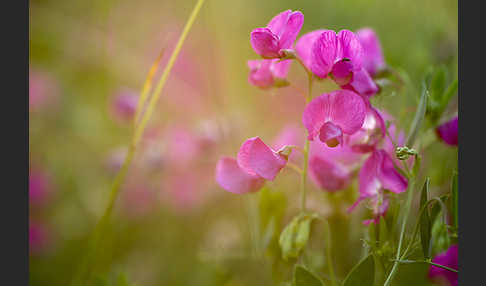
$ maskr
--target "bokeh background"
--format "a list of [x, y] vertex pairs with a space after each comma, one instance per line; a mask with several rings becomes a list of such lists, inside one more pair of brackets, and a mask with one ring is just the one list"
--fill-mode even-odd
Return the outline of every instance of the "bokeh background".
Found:
[[[225, 192], [214, 182], [214, 169], [219, 156], [236, 156], [240, 144], [248, 137], [259, 136], [266, 142], [274, 142], [285, 128], [296, 128], [304, 139], [301, 115], [305, 102], [306, 78], [301, 68], [293, 62], [289, 78], [292, 86], [274, 90], [261, 90], [248, 83], [247, 60], [257, 58], [249, 43], [251, 29], [264, 26], [274, 16], [285, 9], [301, 10], [306, 18], [300, 35], [318, 28], [356, 30], [362, 27], [373, 27], [379, 36], [387, 63], [402, 73], [406, 83], [404, 89], [386, 91], [373, 102], [397, 118], [399, 127], [407, 131], [419, 98], [422, 78], [431, 67], [443, 66], [449, 81], [457, 77], [458, 31], [457, 0], [430, 0], [256, 1], [206, 0], [169, 78], [118, 199], [107, 236], [103, 241], [101, 254], [94, 267], [99, 285], [110, 285], [122, 276], [135, 285], [276, 285], [291, 278], [291, 265], [278, 260], [278, 233], [274, 235], [264, 259], [254, 251], [251, 238], [255, 235], [253, 212], [278, 214], [277, 232], [298, 212], [299, 176], [287, 169], [270, 185], [282, 195], [256, 194], [241, 196]], [[151, 65], [164, 48], [164, 54], [156, 80], [171, 52], [195, 1], [113, 0], [100, 1], [84, 0], [31, 0], [30, 5], [30, 111], [29, 115], [30, 197], [30, 285], [68, 285], [86, 248], [90, 234], [102, 214], [108, 200], [110, 185], [123, 159], [131, 137], [133, 108]], [[365, 211], [331, 217], [336, 271], [341, 280], [363, 254], [363, 238], [367, 230], [361, 223]], [[424, 163], [434, 194], [449, 191], [451, 171], [457, 164], [457, 150], [434, 141], [428, 148]], [[428, 285], [426, 266], [402, 266], [395, 285]], [[310, 208], [324, 215], [329, 214], [329, 197], [310, 183]], [[357, 189], [344, 190], [339, 199], [344, 208], [357, 197]], [[313, 262], [318, 271], [325, 268], [319, 253]], [[453, 103], [449, 113], [453, 113], [458, 103]], [[278, 203], [265, 205], [265, 199]]]

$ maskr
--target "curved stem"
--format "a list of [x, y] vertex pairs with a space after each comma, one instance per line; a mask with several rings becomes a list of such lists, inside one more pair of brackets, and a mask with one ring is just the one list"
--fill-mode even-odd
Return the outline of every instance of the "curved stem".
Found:
[[[96, 256], [100, 241], [105, 232], [117, 197], [121, 186], [126, 176], [129, 167], [134, 157], [137, 145], [144, 132], [146, 126], [152, 114], [162, 90], [175, 62], [183, 44], [205, 0], [199, 0], [194, 7], [174, 50], [168, 62], [148, 104], [147, 109], [143, 114], [138, 125], [136, 125], [135, 131], [130, 145], [128, 153], [120, 170], [115, 178], [110, 191], [110, 195], [107, 206], [101, 218], [97, 224], [93, 233], [93, 237], [85, 256], [82, 260], [74, 278], [72, 284], [75, 285], [85, 285], [89, 280], [93, 263], [93, 260]], [[145, 84], [149, 85], [151, 80], [150, 78], [153, 74], [153, 65]], [[139, 116], [145, 102], [139, 102]], [[146, 93], [149, 87], [145, 85], [144, 89]]]
[[[306, 209], [306, 186], [308, 167], [309, 151], [310, 141], [306, 138], [303, 155], [304, 153], [304, 164], [301, 179], [301, 210], [304, 212]], [[308, 72], [308, 93], [306, 97], [306, 103], [309, 103], [312, 97], [312, 87], [313, 81], [312, 74]], [[299, 62], [305, 67], [300, 60]]]

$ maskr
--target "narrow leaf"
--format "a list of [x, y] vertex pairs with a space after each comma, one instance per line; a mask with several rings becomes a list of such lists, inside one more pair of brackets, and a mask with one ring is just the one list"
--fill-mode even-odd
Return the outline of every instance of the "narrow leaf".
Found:
[[409, 137], [408, 137], [406, 142], [406, 146], [412, 148], [416, 137], [419, 131], [424, 118], [427, 105], [427, 101], [429, 94], [427, 89], [425, 83], [423, 83], [422, 92], [419, 104], [409, 132]]
[[324, 286], [324, 284], [320, 278], [307, 269], [301, 265], [296, 265], [294, 272], [293, 282], [293, 286]]
[[373, 256], [370, 254], [355, 266], [353, 268], [345, 279], [343, 285], [344, 286], [373, 286], [374, 282], [375, 270], [375, 265]]
[[420, 219], [420, 232], [421, 242], [423, 253], [425, 258], [430, 258], [430, 250], [431, 228], [431, 224], [430, 217], [427, 204], [428, 199], [429, 185], [430, 180], [427, 178], [422, 189], [420, 203], [420, 209], [422, 212]]

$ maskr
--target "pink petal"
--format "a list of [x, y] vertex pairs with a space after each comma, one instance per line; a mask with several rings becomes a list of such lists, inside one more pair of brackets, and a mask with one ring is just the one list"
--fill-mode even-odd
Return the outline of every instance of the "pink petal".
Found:
[[374, 153], [378, 153], [381, 158], [381, 165], [379, 169], [377, 174], [379, 179], [382, 183], [383, 188], [396, 193], [400, 193], [405, 191], [408, 185], [406, 178], [401, 175], [395, 168], [392, 160], [388, 154], [383, 150], [378, 150]]
[[[446, 251], [439, 254], [433, 258], [432, 262], [449, 267], [450, 268], [458, 270], [459, 269], [458, 262], [458, 244], [453, 244]], [[439, 279], [443, 279], [448, 281], [450, 286], [458, 286], [458, 273], [452, 272], [436, 266], [431, 266], [428, 275], [433, 280]]]
[[316, 30], [311, 32], [307, 33], [300, 37], [295, 46], [295, 50], [298, 56], [309, 70], [311, 69], [312, 61], [312, 49], [313, 45], [315, 42], [325, 30]]
[[274, 80], [270, 68], [272, 64], [272, 60], [251, 60], [247, 62], [250, 69], [250, 71], [248, 76], [248, 80], [251, 84], [261, 88], [268, 88], [274, 85]]
[[458, 116], [455, 116], [454, 118], [449, 121], [444, 123], [438, 127], [437, 127], [436, 131], [438, 135], [443, 141], [449, 145], [457, 146], [458, 144]]
[[277, 15], [271, 19], [267, 26], [268, 29], [274, 34], [278, 37], [280, 38], [281, 36], [284, 32], [289, 19], [289, 17], [292, 12], [291, 10], [286, 10]]
[[345, 144], [342, 145], [338, 148], [329, 147], [324, 143], [319, 140], [315, 140], [310, 142], [309, 158], [317, 156], [327, 159], [327, 160], [336, 162], [351, 169], [359, 166], [359, 164], [364, 154], [354, 152], [349, 145]]
[[258, 137], [254, 137], [247, 140], [243, 143], [237, 156], [238, 165], [244, 170], [250, 174], [254, 175], [258, 175], [268, 180], [274, 180], [276, 176], [285, 165], [287, 162], [284, 158], [275, 152], [269, 147]]
[[382, 182], [380, 180], [378, 176], [379, 170], [382, 164], [382, 158], [381, 153], [377, 152], [373, 152], [370, 157], [366, 160], [361, 169], [359, 173], [359, 191], [360, 195], [359, 198], [362, 199], [377, 196], [383, 188]]
[[351, 181], [351, 175], [350, 170], [341, 165], [336, 162], [331, 160], [327, 160], [319, 156], [315, 156], [310, 158], [309, 163], [309, 168], [311, 177], [314, 182], [321, 188], [328, 191], [332, 192], [345, 189], [349, 185]]
[[345, 90], [339, 90], [327, 93], [313, 99], [306, 107], [303, 113], [303, 124], [307, 129], [309, 134], [308, 139], [312, 140], [316, 137], [324, 123], [330, 121], [335, 125], [340, 127], [343, 133], [348, 134], [352, 134], [360, 129], [364, 121], [366, 113], [366, 106], [364, 100], [358, 95], [353, 92]]
[[338, 41], [337, 36], [335, 32], [331, 30], [327, 30], [320, 34], [319, 38], [315, 41], [312, 47], [311, 56], [311, 69], [314, 74], [319, 77], [324, 78], [331, 72], [333, 66], [338, 55]]
[[287, 125], [289, 126], [285, 126], [283, 130], [279, 133], [273, 141], [272, 146], [274, 150], [278, 150], [282, 148], [287, 145], [302, 146], [303, 146], [302, 131], [297, 127], [293, 125]]
[[278, 59], [274, 59], [270, 67], [270, 70], [274, 78], [286, 79], [292, 60], [287, 60], [279, 61]]
[[363, 28], [355, 32], [363, 48], [364, 53], [363, 62], [363, 66], [372, 76], [376, 74], [380, 69], [384, 68], [385, 64], [384, 58], [380, 43], [376, 34], [373, 29], [369, 28]]
[[323, 124], [320, 130], [320, 132], [319, 139], [323, 142], [324, 142], [330, 147], [335, 147], [340, 144], [342, 144], [343, 139], [343, 135], [342, 131], [340, 127], [333, 124], [332, 122], [328, 121]]
[[353, 151], [363, 153], [365, 153], [373, 151], [378, 143], [382, 141], [386, 134], [386, 128], [385, 123], [380, 113], [368, 102], [367, 107], [367, 111], [365, 119], [363, 125], [360, 130], [353, 134], [349, 136], [346, 143], [350, 145]]
[[264, 179], [257, 175], [253, 175], [249, 174], [243, 170], [238, 166], [237, 162], [234, 158], [226, 157], [222, 157], [218, 162], [216, 168], [216, 180], [221, 187], [227, 191], [238, 194], [243, 194], [245, 193], [258, 191], [264, 184]]
[[267, 28], [257, 28], [252, 31], [250, 37], [251, 35], [250, 41], [252, 46], [256, 53], [260, 55], [265, 58], [279, 58], [279, 41], [278, 37], [274, 34]]
[[360, 42], [356, 35], [352, 32], [348, 30], [342, 30], [337, 34], [338, 49], [337, 56], [336, 54], [337, 59], [335, 60], [349, 59], [352, 64], [354, 72], [361, 69], [363, 58], [363, 50]]
[[347, 84], [341, 86], [342, 88], [354, 91], [359, 94], [367, 97], [371, 97], [379, 91], [378, 87], [371, 77], [369, 73], [363, 67], [358, 71], [353, 72], [352, 80]]
[[331, 71], [334, 79], [337, 84], [341, 86], [348, 84], [351, 80], [353, 75], [353, 65], [351, 61], [347, 60], [343, 60], [336, 63], [335, 63]]
[[287, 49], [291, 48], [294, 42], [302, 27], [304, 20], [303, 14], [299, 11], [296, 11], [290, 14], [287, 22], [282, 32], [279, 36], [280, 37], [279, 42], [280, 49]]

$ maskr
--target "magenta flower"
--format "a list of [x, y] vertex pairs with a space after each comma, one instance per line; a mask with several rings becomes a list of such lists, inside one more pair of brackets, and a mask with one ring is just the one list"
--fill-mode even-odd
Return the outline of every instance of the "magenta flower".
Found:
[[329, 73], [332, 73], [334, 80], [340, 85], [344, 85], [350, 82], [353, 73], [361, 69], [363, 57], [363, 50], [359, 41], [355, 34], [348, 30], [342, 30], [337, 34], [331, 30], [325, 30], [313, 44], [311, 54], [311, 69], [314, 74], [321, 78], [327, 77]]
[[349, 144], [354, 152], [365, 153], [373, 151], [386, 135], [386, 127], [383, 118], [380, 113], [377, 109], [373, 108], [369, 102], [367, 102], [367, 107], [366, 116], [363, 124], [361, 128], [356, 132], [345, 139], [345, 143]]
[[312, 181], [320, 188], [326, 191], [333, 192], [347, 188], [351, 182], [353, 170], [358, 167], [359, 161], [361, 160], [362, 154], [356, 153], [352, 151], [349, 145], [343, 144], [341, 148], [332, 148], [321, 142], [316, 140], [311, 142], [309, 156], [309, 171]]
[[458, 145], [458, 116], [455, 116], [455, 117], [436, 128], [436, 132], [441, 139], [447, 144], [449, 145], [456, 146]]
[[127, 122], [133, 119], [135, 114], [138, 103], [138, 96], [136, 92], [129, 90], [125, 89], [117, 92], [115, 96], [113, 97], [110, 108], [111, 108], [111, 112], [115, 119], [121, 122]]
[[359, 94], [367, 97], [371, 97], [379, 91], [379, 88], [373, 80], [369, 73], [363, 68], [353, 72], [351, 79], [347, 84], [341, 85], [341, 88], [351, 90]]
[[282, 57], [281, 50], [284, 49], [290, 49], [292, 46], [303, 24], [304, 18], [303, 14], [299, 11], [292, 12], [290, 9], [277, 15], [268, 23], [267, 27], [254, 29], [251, 33], [250, 41], [252, 46], [256, 53], [267, 59]]
[[319, 39], [319, 38], [323, 32], [327, 31], [329, 30], [320, 29], [322, 30], [317, 30], [309, 32], [300, 37], [298, 41], [296, 42], [295, 49], [297, 55], [308, 69], [311, 70], [312, 64], [312, 48], [317, 39]]
[[374, 30], [370, 28], [363, 28], [356, 31], [356, 35], [360, 42], [364, 52], [364, 55], [362, 64], [365, 70], [373, 77], [378, 72], [385, 67], [385, 62], [380, 43], [378, 38]]
[[362, 97], [351, 91], [345, 90], [339, 90], [329, 93], [325, 93], [320, 96], [313, 99], [305, 108], [303, 115], [303, 124], [307, 129], [309, 134], [307, 139], [312, 140], [318, 136], [321, 141], [326, 143], [329, 147], [334, 147], [343, 142], [343, 134], [351, 135], [359, 130], [363, 125], [366, 114], [366, 104]]
[[[276, 176], [287, 163], [288, 158], [277, 151], [275, 151], [264, 143], [259, 137], [253, 137], [245, 141], [242, 145], [237, 155], [237, 160], [227, 157], [220, 159], [217, 164], [216, 171], [216, 181], [227, 191], [240, 194], [244, 193], [257, 191], [263, 186], [264, 180], [274, 180]], [[286, 147], [285, 145], [282, 149]]]
[[286, 77], [288, 73], [291, 61], [292, 60], [286, 60], [279, 62], [278, 58], [270, 60], [266, 59], [264, 60], [251, 60], [247, 63], [250, 70], [248, 80], [251, 84], [264, 89], [275, 86], [278, 81], [283, 81]]
[[373, 152], [363, 165], [359, 173], [359, 191], [360, 195], [357, 201], [350, 207], [349, 211], [351, 211], [364, 199], [369, 198], [376, 199], [383, 195], [384, 189], [396, 193], [400, 193], [405, 191], [408, 185], [407, 179], [400, 174], [394, 167], [393, 162], [389, 155], [384, 150], [380, 149]]
[[[458, 286], [458, 273], [453, 272], [436, 266], [431, 265], [428, 274], [429, 278], [435, 281], [440, 282], [444, 285], [453, 286]], [[432, 262], [449, 267], [450, 268], [458, 270], [458, 245], [451, 245], [446, 251], [441, 253], [434, 257]]]

